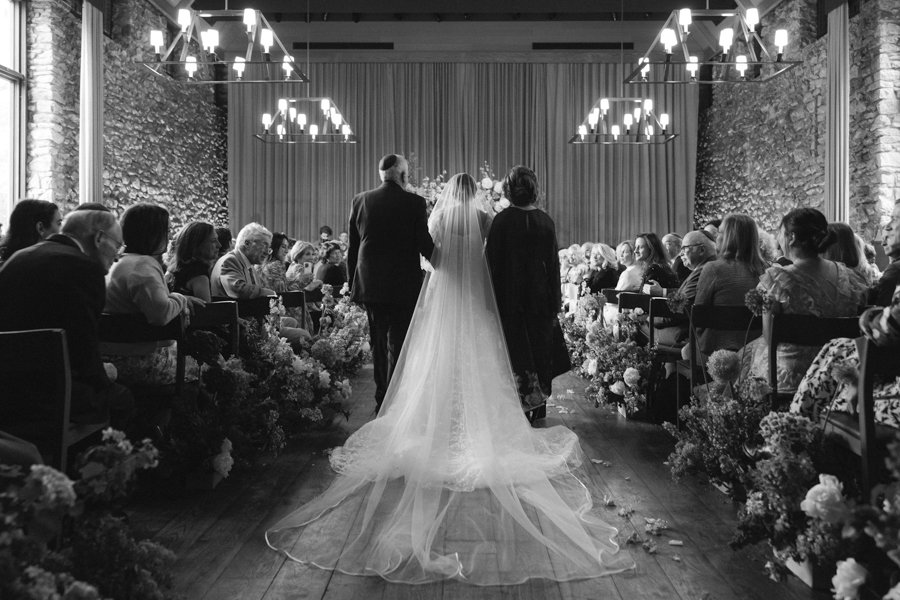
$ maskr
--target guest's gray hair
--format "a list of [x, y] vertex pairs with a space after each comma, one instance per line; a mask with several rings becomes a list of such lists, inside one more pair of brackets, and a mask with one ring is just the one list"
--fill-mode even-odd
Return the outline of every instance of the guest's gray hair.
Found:
[[[406, 183], [404, 175], [408, 175], [409, 168], [409, 164], [405, 156], [399, 155], [389, 155], [383, 158], [379, 165], [379, 173], [382, 181], [392, 181], [402, 186]], [[396, 160], [386, 160], [389, 156], [393, 156]]]
[[116, 218], [114, 214], [108, 211], [94, 210], [77, 210], [69, 213], [65, 218], [61, 228], [61, 233], [72, 237], [82, 242], [87, 242], [97, 232], [101, 230], [107, 230], [113, 227], [116, 223]]
[[248, 244], [261, 239], [271, 240], [272, 234], [269, 230], [260, 224], [255, 222], [251, 222], [243, 227], [239, 232], [236, 239], [236, 248], [241, 249], [245, 248]]

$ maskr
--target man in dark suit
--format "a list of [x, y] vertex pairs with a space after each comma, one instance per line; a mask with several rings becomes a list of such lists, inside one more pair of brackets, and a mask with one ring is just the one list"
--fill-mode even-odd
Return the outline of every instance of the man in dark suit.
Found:
[[424, 198], [405, 191], [409, 166], [407, 161], [402, 155], [388, 154], [379, 162], [379, 172], [383, 182], [380, 187], [360, 194], [353, 198], [349, 223], [349, 248], [347, 261], [351, 284], [351, 301], [365, 305], [369, 323], [376, 384], [376, 414], [381, 406], [411, 320], [423, 279], [419, 255], [430, 259], [435, 246], [427, 228], [426, 203]]
[[[33, 246], [18, 251], [0, 267], [0, 331], [8, 331], [43, 328], [65, 329], [72, 377], [72, 419], [78, 421], [80, 415], [94, 411], [109, 409], [116, 425], [123, 426], [133, 408], [133, 398], [127, 388], [110, 381], [104, 369], [99, 349], [98, 320], [105, 304], [105, 276], [123, 245], [121, 228], [111, 212], [100, 210], [76, 210], [67, 215], [60, 232]], [[40, 419], [40, 407], [23, 407], [30, 419]], [[15, 410], [10, 405], [3, 410]]]
[[892, 298], [897, 285], [900, 285], [900, 202], [894, 206], [890, 221], [884, 225], [882, 233], [882, 244], [886, 254], [891, 261], [876, 284], [869, 291], [868, 303], [880, 306], [887, 306], [891, 304]]

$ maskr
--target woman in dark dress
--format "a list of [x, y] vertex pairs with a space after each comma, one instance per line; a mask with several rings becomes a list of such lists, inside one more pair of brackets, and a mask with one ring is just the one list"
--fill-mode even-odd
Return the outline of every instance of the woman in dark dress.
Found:
[[550, 396], [553, 373], [552, 355], [554, 323], [561, 306], [561, 298], [558, 247], [554, 222], [546, 213], [535, 206], [538, 189], [534, 171], [524, 166], [512, 167], [503, 184], [503, 192], [512, 205], [495, 216], [487, 239], [485, 252], [512, 367], [517, 380], [519, 395], [525, 411], [531, 413], [532, 420], [546, 416], [546, 399]]
[[342, 267], [343, 253], [338, 242], [324, 242], [322, 249], [322, 263], [316, 274], [316, 278], [322, 281], [323, 284], [331, 285], [333, 289], [333, 294], [338, 295], [343, 286], [347, 281], [346, 273]]
[[218, 256], [220, 245], [216, 229], [210, 223], [199, 221], [186, 224], [179, 232], [174, 241], [167, 265], [166, 282], [170, 291], [200, 298], [208, 302], [211, 300], [210, 281], [209, 277], [212, 266]]
[[641, 288], [643, 292], [645, 285], [656, 283], [663, 288], [677, 288], [680, 284], [677, 276], [669, 265], [665, 250], [658, 236], [654, 233], [640, 233], [635, 240], [635, 258], [637, 263], [643, 270]]

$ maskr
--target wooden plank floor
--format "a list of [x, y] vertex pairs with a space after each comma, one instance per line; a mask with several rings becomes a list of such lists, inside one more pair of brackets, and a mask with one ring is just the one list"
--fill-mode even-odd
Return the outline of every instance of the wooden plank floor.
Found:
[[[606, 520], [620, 529], [619, 542], [635, 558], [636, 570], [603, 578], [561, 583], [537, 579], [518, 586], [476, 587], [452, 581], [416, 586], [392, 584], [375, 577], [350, 576], [296, 564], [268, 548], [262, 536], [267, 527], [326, 488], [333, 478], [326, 453], [374, 415], [372, 372], [368, 366], [354, 382], [351, 420], [337, 422], [330, 430], [312, 433], [279, 456], [246, 472], [235, 473], [215, 490], [173, 499], [156, 498], [135, 502], [130, 519], [138, 531], [163, 543], [179, 555], [174, 580], [177, 594], [189, 600], [364, 599], [474, 599], [478, 598], [575, 599], [787, 600], [830, 598], [830, 594], [813, 592], [793, 577], [781, 585], [768, 580], [762, 570], [768, 555], [763, 547], [734, 552], [727, 546], [735, 524], [735, 506], [713, 487], [692, 481], [672, 482], [664, 462], [674, 443], [659, 426], [625, 420], [608, 408], [595, 408], [583, 399], [584, 381], [568, 374], [554, 381], [554, 396], [544, 426], [563, 424], [579, 434], [586, 457], [587, 483], [600, 507], [609, 497], [616, 506], [602, 508]], [[672, 527], [654, 540], [659, 548], [654, 555], [624, 542], [635, 530], [644, 535], [645, 518], [664, 518]], [[316, 528], [307, 528], [298, 543], [314, 543]], [[353, 522], [353, 507], [347, 507], [346, 521]], [[669, 546], [668, 540], [682, 540], [683, 546]], [[618, 515], [623, 507], [632, 511], [628, 517]]]

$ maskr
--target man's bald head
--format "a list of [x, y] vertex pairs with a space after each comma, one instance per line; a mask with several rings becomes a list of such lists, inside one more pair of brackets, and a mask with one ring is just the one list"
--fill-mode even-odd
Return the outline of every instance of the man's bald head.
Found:
[[701, 231], [691, 231], [685, 235], [682, 241], [682, 255], [685, 266], [692, 270], [710, 258], [715, 258], [716, 254], [715, 242], [707, 235]]

